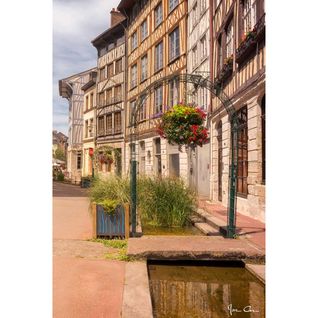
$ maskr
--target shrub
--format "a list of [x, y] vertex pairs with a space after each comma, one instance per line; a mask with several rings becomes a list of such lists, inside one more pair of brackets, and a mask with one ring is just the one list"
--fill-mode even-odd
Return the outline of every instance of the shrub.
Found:
[[124, 204], [129, 202], [129, 180], [126, 178], [121, 178], [115, 175], [111, 175], [104, 179], [99, 177], [97, 177], [93, 180], [90, 188], [89, 195], [91, 202], [98, 204], [104, 205], [104, 204], [112, 206], [115, 205]]
[[196, 194], [186, 186], [182, 179], [176, 178], [157, 178], [143, 177], [138, 179], [138, 210], [141, 214], [141, 218], [143, 222], [150, 223], [162, 226], [184, 226], [187, 222], [188, 218], [192, 212], [196, 202]]
[[60, 171], [57, 175], [57, 181], [64, 181], [64, 174], [61, 172]]
[[[171, 227], [176, 226], [184, 226], [187, 222], [189, 216], [192, 212], [196, 203], [196, 194], [186, 186], [182, 179], [176, 178], [153, 178], [144, 176], [138, 178], [137, 185], [137, 206], [143, 223], [150, 223], [155, 225]], [[130, 203], [130, 184], [128, 178], [123, 178], [113, 175], [104, 179], [98, 178], [94, 180], [89, 192], [91, 202], [94, 202], [103, 206], [108, 211], [114, 210], [116, 206], [121, 204]]]

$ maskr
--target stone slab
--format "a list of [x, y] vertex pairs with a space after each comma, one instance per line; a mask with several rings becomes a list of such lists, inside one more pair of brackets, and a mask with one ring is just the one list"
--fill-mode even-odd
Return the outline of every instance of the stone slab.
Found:
[[126, 264], [125, 275], [124, 291], [123, 296], [123, 302], [121, 314], [122, 318], [153, 318], [148, 275], [147, 266], [146, 262], [131, 262]]
[[200, 260], [246, 260], [250, 259], [257, 263], [263, 263], [266, 255], [259, 249], [248, 243], [247, 241], [238, 239], [226, 239], [220, 236], [144, 236], [140, 238], [129, 238], [128, 245], [127, 254], [138, 259], [166, 259], [177, 260], [181, 259]]
[[213, 227], [206, 223], [198, 222], [194, 223], [194, 225], [197, 228], [206, 235], [210, 236], [215, 235], [220, 235], [219, 231]]

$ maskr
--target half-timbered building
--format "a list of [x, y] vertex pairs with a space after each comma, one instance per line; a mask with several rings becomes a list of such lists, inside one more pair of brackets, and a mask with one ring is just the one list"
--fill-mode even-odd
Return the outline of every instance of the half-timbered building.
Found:
[[141, 95], [150, 85], [163, 77], [186, 72], [187, 32], [187, 0], [122, 0], [117, 7], [127, 18], [127, 75], [126, 126], [125, 142], [126, 146], [126, 166], [128, 171], [130, 156], [130, 147], [135, 147], [137, 154], [138, 168], [139, 174], [174, 176], [179, 176], [187, 178], [187, 155], [184, 149], [180, 152], [177, 146], [169, 145], [165, 139], [160, 138], [156, 131], [158, 119], [163, 112], [183, 99], [185, 92], [185, 85], [173, 79], [167, 83], [160, 84], [149, 94], [140, 108], [137, 120], [138, 124], [136, 140], [131, 141], [132, 112], [139, 98], [143, 99]]
[[[188, 21], [187, 25], [188, 29], [187, 44], [187, 73], [200, 75], [204, 78], [210, 78], [210, 25], [209, 0], [188, 0]], [[189, 185], [196, 190], [200, 197], [210, 198], [211, 170], [211, 145], [210, 140], [201, 147], [197, 147], [189, 150]], [[193, 103], [208, 113], [210, 110], [211, 102], [209, 90], [201, 88], [195, 90], [192, 84], [188, 84], [187, 101]]]
[[125, 84], [125, 66], [126, 68], [125, 53], [126, 48], [125, 41], [125, 28], [126, 24], [125, 17], [114, 8], [111, 12], [111, 27], [95, 38], [92, 42], [93, 46], [97, 49], [98, 55], [97, 67], [98, 69], [96, 89], [97, 90], [96, 127], [96, 152], [103, 147], [108, 147], [114, 151], [111, 150], [113, 157], [117, 159], [112, 162], [102, 162], [96, 163], [98, 170], [101, 175], [106, 175], [115, 172], [120, 175], [123, 169], [124, 143], [124, 100], [126, 87]]
[[96, 67], [91, 69], [60, 80], [59, 81], [59, 92], [60, 96], [67, 99], [69, 103], [69, 112], [68, 135], [67, 164], [67, 169], [68, 177], [74, 182], [80, 182], [82, 174], [82, 165], [83, 155], [82, 151], [83, 141], [83, 118], [84, 92], [82, 88], [86, 83], [90, 81], [90, 76], [91, 72], [96, 71]]
[[[241, 213], [264, 221], [265, 191], [265, 13], [263, 0], [211, 0], [211, 32], [212, 37], [211, 50], [212, 54], [211, 79], [230, 97], [239, 118], [238, 145], [237, 210]], [[212, 98], [212, 154], [213, 170], [212, 199], [227, 205], [228, 201], [228, 173], [230, 149], [230, 120], [220, 102], [217, 98]]]
[[94, 150], [95, 146], [95, 128], [96, 120], [95, 116], [96, 104], [96, 83], [97, 71], [92, 71], [90, 74], [90, 80], [81, 88], [84, 92], [83, 117], [84, 122], [83, 133], [83, 147], [82, 151], [83, 155], [82, 172], [82, 176], [92, 176], [93, 170], [92, 154]]

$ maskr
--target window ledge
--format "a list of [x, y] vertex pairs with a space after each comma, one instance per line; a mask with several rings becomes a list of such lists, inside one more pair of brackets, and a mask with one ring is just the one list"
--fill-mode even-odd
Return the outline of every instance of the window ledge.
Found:
[[182, 55], [179, 54], [178, 56], [174, 57], [169, 61], [168, 65], [170, 65], [177, 61], [180, 57]]

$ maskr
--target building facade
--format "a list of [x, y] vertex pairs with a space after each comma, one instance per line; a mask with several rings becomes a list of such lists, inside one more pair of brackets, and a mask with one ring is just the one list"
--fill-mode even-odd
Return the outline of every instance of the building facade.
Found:
[[124, 100], [126, 87], [125, 84], [125, 69], [126, 65], [125, 56], [126, 52], [125, 37], [125, 30], [126, 22], [121, 13], [114, 9], [111, 12], [111, 27], [97, 37], [92, 42], [93, 46], [97, 49], [98, 55], [97, 66], [98, 70], [96, 88], [97, 97], [96, 104], [96, 151], [106, 147], [113, 149], [112, 154], [116, 159], [111, 163], [100, 162], [96, 163], [98, 171], [101, 175], [106, 175], [109, 173], [116, 173], [120, 175], [123, 169], [124, 145]]
[[[209, 0], [188, 0], [188, 15], [187, 70], [187, 74], [196, 74], [206, 78], [210, 78], [210, 23]], [[211, 174], [211, 138], [209, 141], [201, 147], [197, 147], [189, 153], [189, 185], [196, 190], [199, 196], [209, 198], [211, 193], [211, 183], [212, 179]], [[193, 103], [207, 112], [211, 112], [211, 102], [209, 90], [201, 88], [195, 90], [193, 85], [188, 85], [188, 91], [187, 98], [189, 102]], [[205, 124], [210, 128], [210, 121]]]
[[82, 168], [82, 176], [92, 176], [93, 172], [93, 163], [91, 155], [95, 148], [95, 137], [96, 115], [96, 85], [97, 71], [93, 71], [89, 74], [90, 80], [82, 88], [84, 93], [83, 116], [84, 125], [83, 129], [83, 144], [82, 153], [83, 157]]
[[[127, 43], [127, 91], [125, 111], [126, 121], [125, 145], [126, 149], [126, 171], [129, 171], [130, 153], [131, 147], [135, 147], [137, 155], [138, 169], [140, 174], [164, 176], [179, 176], [187, 179], [187, 154], [183, 148], [180, 152], [177, 146], [169, 145], [165, 139], [160, 138], [156, 131], [158, 119], [163, 112], [185, 98], [186, 90], [185, 85], [175, 80], [159, 85], [147, 95], [142, 95], [145, 90], [158, 80], [170, 75], [186, 73], [187, 33], [187, 0], [144, 0], [136, 1], [122, 0], [117, 7], [127, 18], [127, 29], [126, 33]], [[137, 135], [132, 139], [132, 113], [139, 99], [143, 100], [137, 119]]]
[[59, 80], [59, 92], [60, 96], [67, 99], [69, 103], [69, 120], [67, 158], [67, 173], [69, 178], [74, 182], [79, 182], [82, 175], [82, 157], [83, 135], [83, 115], [84, 93], [82, 90], [83, 85], [90, 81], [90, 72], [97, 70], [95, 68], [88, 70], [63, 79]]
[[[212, 56], [211, 79], [221, 87], [226, 94], [230, 97], [239, 118], [238, 145], [237, 210], [241, 213], [263, 221], [265, 217], [265, 75], [265, 13], [263, 0], [214, 0], [210, 2], [211, 9], [211, 34], [212, 38], [211, 49]], [[213, 172], [212, 191], [212, 199], [220, 202], [224, 205], [228, 205], [228, 190], [230, 150], [230, 137], [231, 127], [229, 118], [217, 97], [212, 99], [212, 168]]]

